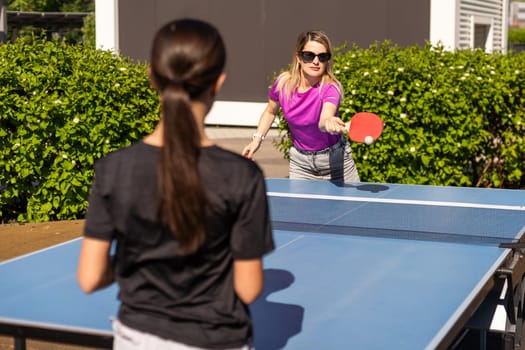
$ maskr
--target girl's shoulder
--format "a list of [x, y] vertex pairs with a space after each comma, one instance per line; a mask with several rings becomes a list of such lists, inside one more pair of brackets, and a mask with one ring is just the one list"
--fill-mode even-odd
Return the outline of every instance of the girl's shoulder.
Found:
[[229, 176], [234, 176], [231, 174], [238, 174], [242, 177], [249, 176], [262, 171], [255, 161], [253, 161], [244, 157], [239, 154], [223, 148], [217, 145], [204, 148], [201, 157], [203, 161], [209, 164], [214, 164], [215, 171], [219, 171], [219, 169], [223, 169], [225, 173], [229, 174]]
[[251, 160], [231, 151], [216, 145], [204, 148], [199, 159], [199, 169], [203, 180], [212, 187], [221, 188], [226, 191], [243, 192], [247, 191], [247, 196], [254, 184], [264, 181], [264, 173], [257, 163]]

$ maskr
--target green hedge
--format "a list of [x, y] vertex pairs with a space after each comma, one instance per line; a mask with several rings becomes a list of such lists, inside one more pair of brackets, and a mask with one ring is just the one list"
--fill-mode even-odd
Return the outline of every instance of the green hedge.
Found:
[[[366, 49], [355, 47], [349, 49], [341, 48], [335, 57], [334, 69], [345, 90], [345, 97], [340, 110], [344, 121], [349, 120], [355, 112], [366, 111], [375, 112], [381, 116], [386, 125], [382, 137], [372, 145], [351, 144], [362, 181], [378, 182], [465, 186], [524, 188], [525, 138], [525, 54], [513, 55], [487, 54], [479, 50], [468, 50], [452, 52], [433, 46], [400, 48], [385, 42], [373, 45]], [[281, 138], [277, 144], [286, 155], [290, 145], [286, 124], [280, 119]]]
[[158, 102], [148, 80], [144, 64], [136, 63], [107, 51], [93, 50], [81, 45], [71, 46], [55, 42], [32, 38], [24, 38], [13, 44], [0, 45], [0, 167], [0, 214], [2, 222], [17, 221], [41, 221], [75, 219], [83, 216], [86, 211], [88, 190], [93, 176], [94, 161], [109, 152], [136, 141], [153, 128], [158, 114]]
[[508, 31], [508, 42], [511, 43], [521, 43], [521, 44], [525, 43], [525, 28], [509, 28]]
[[[341, 107], [342, 118], [347, 120], [357, 111], [372, 111], [381, 115], [386, 124], [383, 136], [373, 145], [352, 144], [362, 181], [467, 186], [524, 188], [525, 54], [486, 54], [480, 51], [448, 52], [437, 46], [398, 48], [386, 42], [363, 49], [355, 47], [350, 49], [340, 48], [335, 57], [335, 70], [345, 89], [345, 97]], [[83, 218], [95, 160], [112, 151], [136, 141], [153, 129], [158, 117], [158, 100], [148, 81], [145, 63], [136, 63], [108, 52], [26, 37], [15, 43], [0, 45], [0, 210], [1, 222], [65, 220]], [[281, 119], [282, 138], [278, 145], [286, 157], [289, 147], [286, 124]]]

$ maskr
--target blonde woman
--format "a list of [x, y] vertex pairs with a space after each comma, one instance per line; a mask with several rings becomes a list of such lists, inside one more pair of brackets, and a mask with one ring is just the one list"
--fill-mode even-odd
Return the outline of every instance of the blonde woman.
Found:
[[242, 154], [249, 159], [253, 159], [280, 109], [288, 125], [293, 145], [290, 152], [289, 178], [319, 179], [335, 181], [356, 182], [360, 180], [347, 138], [345, 124], [338, 115], [339, 106], [343, 93], [342, 86], [333, 73], [332, 62], [332, 45], [327, 35], [321, 31], [308, 31], [300, 34], [297, 40], [290, 70], [283, 73], [275, 80], [269, 92], [269, 100], [266, 108], [260, 118], [257, 129], [251, 141], [243, 150]]

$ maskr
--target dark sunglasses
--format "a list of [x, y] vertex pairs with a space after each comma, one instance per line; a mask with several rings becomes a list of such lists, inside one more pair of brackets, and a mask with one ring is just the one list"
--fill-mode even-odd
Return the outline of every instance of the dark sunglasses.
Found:
[[299, 54], [300, 58], [306, 63], [309, 63], [314, 61], [315, 57], [318, 57], [319, 61], [323, 63], [325, 63], [330, 60], [331, 56], [331, 54], [327, 52], [318, 54], [308, 51], [300, 51]]

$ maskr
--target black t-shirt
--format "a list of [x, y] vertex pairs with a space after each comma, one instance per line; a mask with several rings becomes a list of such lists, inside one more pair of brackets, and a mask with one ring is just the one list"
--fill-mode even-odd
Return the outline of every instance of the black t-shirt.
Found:
[[259, 258], [274, 249], [264, 177], [261, 170], [254, 162], [215, 146], [202, 148], [199, 160], [199, 169], [209, 205], [206, 216], [207, 234], [205, 242], [196, 253], [185, 256], [179, 254], [178, 244], [171, 233], [158, 224], [158, 188], [157, 171], [160, 148], [140, 142], [127, 148], [117, 151], [98, 161], [95, 167], [95, 177], [90, 194], [84, 232], [85, 236], [105, 240], [117, 240], [116, 279], [120, 287], [119, 297], [121, 304], [119, 312], [119, 320], [132, 328], [194, 346], [214, 348], [224, 348], [241, 346], [252, 341], [252, 326], [248, 309], [237, 297], [233, 288], [233, 259], [250, 259]]

